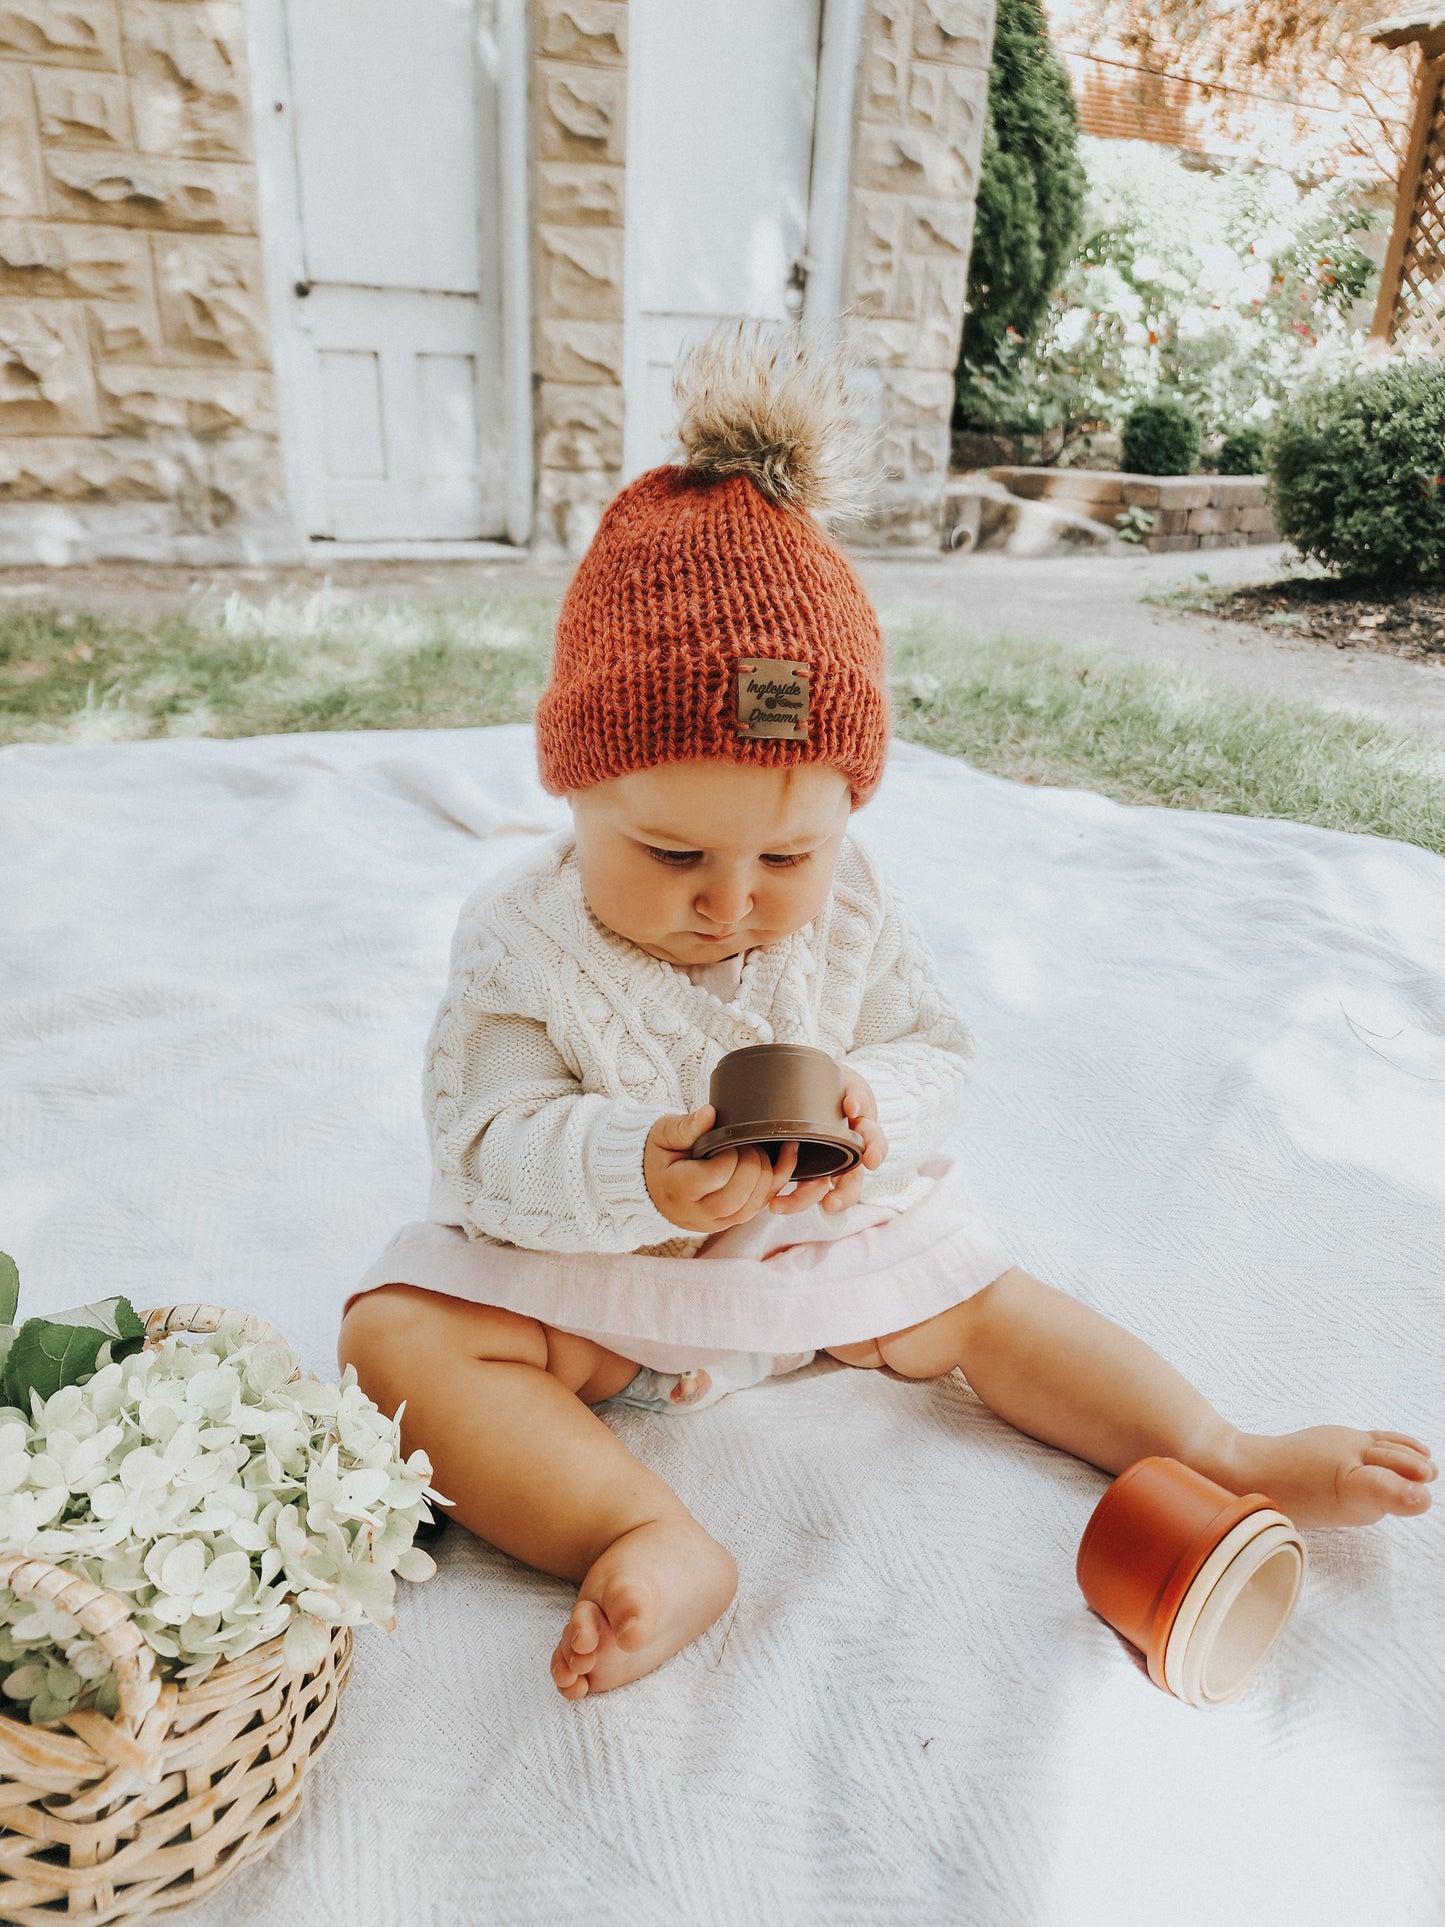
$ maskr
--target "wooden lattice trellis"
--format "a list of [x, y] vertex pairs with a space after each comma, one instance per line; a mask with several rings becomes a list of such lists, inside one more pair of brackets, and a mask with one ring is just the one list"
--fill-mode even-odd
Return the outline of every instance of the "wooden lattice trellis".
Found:
[[1437, 355], [1445, 351], [1445, 75], [1433, 72], [1425, 77], [1427, 100], [1426, 133], [1405, 224], [1387, 336], [1393, 344], [1419, 344]]
[[1438, 8], [1385, 22], [1370, 37], [1387, 46], [1419, 45], [1421, 54], [1412, 136], [1397, 191], [1393, 229], [1382, 275], [1372, 335], [1387, 345], [1412, 345], [1445, 356], [1445, 9]]

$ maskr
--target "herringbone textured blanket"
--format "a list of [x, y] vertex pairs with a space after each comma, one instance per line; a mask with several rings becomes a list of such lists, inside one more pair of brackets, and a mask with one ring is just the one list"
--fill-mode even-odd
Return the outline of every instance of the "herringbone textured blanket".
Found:
[[[554, 1695], [545, 1668], [569, 1595], [453, 1531], [434, 1582], [404, 1590], [395, 1637], [364, 1631], [336, 1737], [311, 1778], [303, 1818], [272, 1856], [187, 1917], [202, 1927], [623, 1927], [675, 1918], [715, 1927], [948, 1921], [966, 1927], [1438, 1926], [1445, 1917], [1445, 1504], [1423, 1522], [1308, 1537], [1312, 1566], [1289, 1634], [1245, 1699], [1206, 1715], [1161, 1695], [1076, 1594], [1072, 1558], [1103, 1476], [1010, 1431], [956, 1382], [918, 1386], [823, 1366], [682, 1420], [624, 1419], [625, 1437], [737, 1553], [744, 1578], [735, 1613], [653, 1678], [578, 1707]], [[1139, 1330], [1240, 1422], [1272, 1431], [1331, 1418], [1401, 1427], [1445, 1443], [1445, 862], [1411, 848], [1284, 825], [1118, 807], [1087, 795], [1014, 786], [905, 746], [860, 825], [915, 899], [982, 1048], [962, 1138], [976, 1193], [1026, 1264]], [[425, 1208], [419, 1069], [459, 901], [482, 875], [559, 817], [536, 787], [524, 729], [0, 750], [0, 1245], [17, 1254], [31, 1312], [122, 1289], [143, 1305], [198, 1297], [263, 1310], [328, 1372], [340, 1298], [397, 1224]]]

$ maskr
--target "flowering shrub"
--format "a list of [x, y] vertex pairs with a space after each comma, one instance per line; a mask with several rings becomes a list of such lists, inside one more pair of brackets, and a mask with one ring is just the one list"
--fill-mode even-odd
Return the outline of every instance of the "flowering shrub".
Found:
[[1377, 270], [1358, 240], [1377, 218], [1358, 205], [1349, 183], [1329, 182], [1302, 190], [1280, 169], [1241, 166], [1219, 174], [1187, 166], [1153, 146], [1085, 140], [1080, 143], [1091, 181], [1083, 236], [1064, 272], [1045, 318], [1029, 340], [1011, 334], [992, 359], [959, 366], [959, 415], [968, 426], [1007, 433], [1061, 431], [1065, 440], [1121, 423], [1132, 404], [1165, 390], [1178, 396], [1211, 438], [1238, 426], [1264, 424], [1325, 357], [1351, 351], [1362, 342], [1366, 301]]
[[[87, 1380], [29, 1396], [29, 1408], [0, 1406], [0, 1544], [84, 1574], [129, 1604], [134, 1622], [156, 1655], [158, 1676], [189, 1681], [283, 1633], [286, 1664], [304, 1672], [323, 1659], [331, 1627], [368, 1621], [391, 1628], [396, 1576], [420, 1581], [436, 1570], [429, 1554], [411, 1544], [417, 1524], [429, 1518], [431, 1465], [423, 1452], [400, 1456], [400, 1418], [384, 1419], [348, 1367], [339, 1385], [293, 1376], [294, 1356], [275, 1339], [250, 1340], [239, 1317], [194, 1344], [177, 1335], [121, 1359], [103, 1357]], [[33, 1604], [0, 1587], [0, 1692], [33, 1721], [52, 1720], [83, 1704], [114, 1714], [119, 1703], [110, 1659], [73, 1617], [52, 1603]]]

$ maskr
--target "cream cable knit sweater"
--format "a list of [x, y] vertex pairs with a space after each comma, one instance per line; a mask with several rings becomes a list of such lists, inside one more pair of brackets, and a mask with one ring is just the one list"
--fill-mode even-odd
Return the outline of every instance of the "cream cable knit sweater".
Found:
[[918, 1166], [939, 1148], [954, 1122], [975, 1053], [971, 1033], [948, 1001], [917, 921], [868, 853], [849, 836], [844, 843], [829, 901], [813, 925], [747, 955], [735, 999], [728, 1004], [596, 921], [585, 902], [570, 832], [476, 890], [462, 908], [452, 946], [449, 983], [428, 1042], [423, 1100], [435, 1163], [428, 1216], [496, 1242], [558, 1252], [690, 1254], [702, 1240], [674, 1227], [652, 1204], [643, 1177], [643, 1143], [659, 1115], [689, 1112], [707, 1101], [710, 1072], [725, 1051], [773, 1040], [817, 1046], [855, 1067], [873, 1088], [890, 1149], [884, 1165], [865, 1180], [864, 1200], [907, 1209], [931, 1188]]

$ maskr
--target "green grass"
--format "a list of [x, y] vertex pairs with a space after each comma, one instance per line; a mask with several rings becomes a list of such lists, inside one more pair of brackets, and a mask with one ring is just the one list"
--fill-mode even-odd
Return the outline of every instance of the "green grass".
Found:
[[276, 597], [258, 606], [235, 596], [142, 626], [86, 613], [16, 612], [0, 616], [0, 744], [19, 741], [78, 743], [184, 736], [239, 737], [265, 733], [479, 725], [527, 719], [542, 687], [554, 605], [550, 597], [511, 595], [432, 605], [349, 603], [324, 592]]
[[[1143, 602], [1168, 609], [1190, 613], [1213, 614], [1225, 607], [1240, 591], [1240, 584], [1210, 584], [1202, 580], [1193, 585], [1181, 585], [1171, 590], [1153, 590], [1140, 597]], [[1308, 613], [1278, 610], [1251, 617], [1262, 627], [1281, 630], [1308, 630], [1312, 624]]]
[[1158, 588], [1147, 591], [1140, 599], [1146, 604], [1193, 613], [1209, 614], [1237, 590], [1235, 584], [1211, 584], [1207, 577], [1199, 576], [1194, 584], [1182, 584], [1170, 590]]
[[1445, 748], [1402, 736], [1368, 720], [1218, 687], [1114, 657], [1005, 638], [966, 641], [932, 613], [906, 612], [890, 621], [898, 734], [1013, 779], [1091, 789], [1122, 802], [1292, 820], [1394, 838], [1445, 853]]
[[[83, 613], [9, 612], [0, 617], [0, 742], [86, 743], [183, 736], [230, 737], [311, 730], [470, 726], [526, 720], [543, 684], [554, 598], [510, 593], [448, 603], [352, 602], [326, 592], [279, 596], [259, 606], [237, 598], [201, 603], [145, 626]], [[1139, 663], [1039, 641], [978, 637], [939, 611], [884, 610], [893, 653], [898, 733], [1021, 782], [1085, 787], [1124, 802], [1288, 819], [1395, 838], [1445, 853], [1445, 750], [1362, 720], [1183, 679]]]

